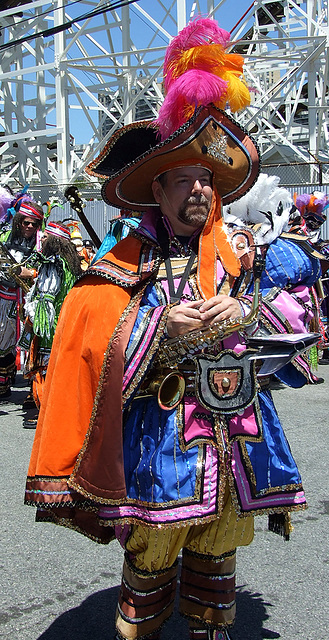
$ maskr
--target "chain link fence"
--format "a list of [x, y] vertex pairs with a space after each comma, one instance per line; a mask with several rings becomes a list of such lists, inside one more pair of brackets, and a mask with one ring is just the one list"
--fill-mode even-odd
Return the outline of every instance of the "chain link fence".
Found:
[[318, 190], [324, 191], [329, 190], [329, 163], [320, 162], [294, 162], [287, 164], [278, 163], [262, 164], [262, 172], [272, 175], [277, 175], [280, 179], [280, 185], [289, 189], [293, 189], [299, 193], [307, 192], [306, 187], [311, 189], [311, 191]]
[[[261, 172], [271, 175], [277, 175], [280, 179], [280, 185], [288, 189], [292, 194], [311, 193], [316, 190], [329, 194], [329, 163], [319, 163], [313, 162], [309, 163], [296, 162], [289, 164], [262, 164]], [[95, 189], [89, 191], [86, 185], [81, 191], [82, 198], [85, 204], [84, 212], [100, 239], [103, 240], [109, 228], [110, 221], [120, 213], [118, 209], [106, 205], [100, 198], [100, 191], [95, 193]], [[79, 219], [77, 215], [71, 208], [67, 201], [63, 208], [59, 207], [54, 208], [51, 214], [51, 220], [61, 220], [69, 218]], [[321, 226], [321, 235], [323, 239], [329, 239], [329, 219]], [[90, 237], [82, 224], [80, 226], [83, 239]], [[88, 198], [95, 198], [92, 201]]]

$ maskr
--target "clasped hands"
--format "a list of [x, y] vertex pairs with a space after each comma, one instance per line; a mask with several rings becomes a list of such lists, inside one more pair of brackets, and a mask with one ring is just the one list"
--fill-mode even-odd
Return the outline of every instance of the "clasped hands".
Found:
[[241, 309], [239, 303], [236, 299], [226, 295], [220, 294], [205, 301], [201, 300], [183, 303], [173, 306], [170, 310], [167, 321], [167, 334], [171, 338], [188, 333], [193, 330], [204, 328], [227, 319], [233, 319], [241, 316]]

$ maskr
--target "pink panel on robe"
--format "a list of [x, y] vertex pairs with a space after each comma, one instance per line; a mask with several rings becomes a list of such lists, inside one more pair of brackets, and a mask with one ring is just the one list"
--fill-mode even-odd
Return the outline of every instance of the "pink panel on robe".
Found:
[[245, 409], [242, 415], [237, 414], [229, 420], [229, 434], [231, 438], [238, 435], [251, 436], [259, 436], [259, 428], [257, 424], [254, 407], [255, 406], [251, 405]]
[[211, 422], [206, 419], [195, 418], [193, 413], [203, 413], [211, 416], [210, 412], [202, 407], [195, 398], [186, 397], [184, 401], [185, 422], [184, 433], [184, 437], [186, 444], [187, 444], [197, 437], [214, 437], [214, 435]]
[[[272, 304], [282, 313], [289, 322], [293, 329], [294, 333], [298, 333], [305, 332], [305, 326], [304, 322], [305, 316], [305, 308], [299, 304], [297, 300], [290, 294], [283, 290], [275, 299]], [[293, 293], [299, 297], [304, 304], [310, 305], [309, 289], [304, 286], [299, 286], [294, 289]], [[310, 308], [307, 320], [308, 323], [313, 316]]]

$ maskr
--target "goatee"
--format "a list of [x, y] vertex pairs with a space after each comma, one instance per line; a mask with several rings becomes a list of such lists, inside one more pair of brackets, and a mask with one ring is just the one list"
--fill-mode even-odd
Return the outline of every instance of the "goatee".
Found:
[[190, 225], [196, 227], [203, 226], [208, 216], [211, 204], [209, 200], [202, 194], [199, 197], [193, 196], [190, 197], [184, 201], [178, 213], [178, 219], [185, 224]]

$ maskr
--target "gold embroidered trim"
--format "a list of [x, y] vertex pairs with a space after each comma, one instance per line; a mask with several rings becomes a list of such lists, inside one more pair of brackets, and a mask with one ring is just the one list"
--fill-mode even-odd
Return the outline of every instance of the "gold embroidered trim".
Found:
[[104, 148], [100, 153], [85, 169], [88, 174], [101, 178], [108, 180], [111, 178], [108, 175], [99, 173], [97, 170], [97, 167], [106, 156], [108, 155], [118, 139], [127, 132], [128, 129], [132, 129], [145, 128], [145, 121], [140, 121], [129, 124], [124, 127], [119, 129], [112, 135], [110, 139], [106, 144]]
[[218, 476], [217, 480], [218, 484], [217, 501], [217, 517], [221, 516], [224, 507], [225, 491], [227, 483], [228, 451], [227, 443], [228, 441], [228, 434], [226, 422], [222, 417], [217, 414], [214, 414], [214, 429], [216, 437], [218, 453]]
[[[190, 443], [186, 443], [184, 435], [185, 425], [185, 406], [184, 401], [177, 406], [176, 411], [176, 418], [178, 429], [179, 441], [179, 445], [182, 452], [186, 452], [190, 449], [196, 446], [209, 445], [216, 447], [216, 443], [215, 434], [212, 439], [210, 436], [206, 437], [199, 436], [193, 439]], [[213, 428], [213, 422], [210, 415], [206, 417], [208, 417]]]
[[[253, 442], [261, 442], [263, 439], [263, 431], [262, 416], [260, 408], [258, 396], [258, 392], [252, 404], [255, 412], [257, 425], [259, 430], [259, 435], [254, 436], [250, 434], [244, 435], [240, 433], [229, 437], [230, 441], [232, 442], [236, 440], [240, 442], [246, 442], [244, 441]], [[228, 420], [232, 419], [233, 415], [228, 416]]]
[[252, 516], [263, 515], [267, 515], [277, 513], [288, 513], [298, 511], [306, 510], [308, 507], [306, 503], [300, 504], [290, 505], [277, 507], [253, 508], [247, 511], [242, 511], [237, 495], [235, 486], [235, 482], [232, 470], [229, 468], [228, 474], [228, 478], [231, 496], [233, 505], [238, 517], [241, 518], [246, 518]]
[[[267, 301], [266, 304], [263, 300], [263, 305], [268, 308], [271, 313], [281, 322], [286, 329], [288, 334], [289, 333], [294, 333], [293, 329], [291, 325], [285, 316], [271, 303]], [[270, 319], [267, 319], [267, 322], [270, 323], [271, 328], [275, 327], [275, 333], [277, 333], [275, 326], [271, 323]], [[261, 319], [263, 323], [263, 313]]]
[[[296, 369], [308, 380], [309, 380], [309, 376], [307, 370], [299, 364], [299, 362], [295, 359], [297, 358], [293, 358], [291, 362]], [[307, 366], [309, 366], [303, 357], [303, 354], [300, 354], [299, 357], [302, 357], [304, 361], [305, 361]]]
[[131, 517], [122, 517], [118, 519], [112, 519], [110, 520], [99, 518], [99, 522], [100, 526], [108, 527], [112, 527], [116, 525], [126, 525], [124, 524], [132, 525], [130, 524], [139, 525], [143, 524], [146, 526], [151, 528], [162, 529], [188, 527], [195, 525], [205, 524], [213, 521], [218, 518], [218, 514], [216, 513], [207, 516], [203, 516], [190, 518], [182, 520], [178, 519], [170, 522], [156, 523], [146, 521], [141, 518]]
[[[113, 532], [113, 536], [108, 540], [104, 540], [100, 537], [93, 535], [72, 522], [69, 518], [60, 517], [55, 514], [52, 511], [51, 514], [48, 514], [48, 517], [43, 517], [41, 522], [50, 522], [53, 524], [60, 526], [64, 526], [64, 527], [75, 531], [83, 535], [93, 541], [99, 544], [107, 544], [116, 538]], [[102, 527], [101, 523], [98, 524]]]
[[125, 404], [139, 385], [146, 372], [153, 357], [156, 351], [157, 351], [167, 323], [167, 320], [172, 304], [165, 309], [159, 322], [158, 328], [155, 335], [153, 339], [150, 347], [146, 355], [144, 355], [143, 362], [138, 369], [138, 373], [135, 375], [134, 379], [127, 390], [123, 395], [123, 403]]

